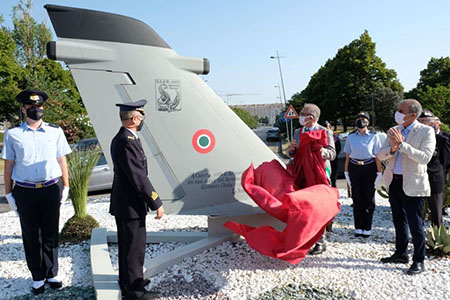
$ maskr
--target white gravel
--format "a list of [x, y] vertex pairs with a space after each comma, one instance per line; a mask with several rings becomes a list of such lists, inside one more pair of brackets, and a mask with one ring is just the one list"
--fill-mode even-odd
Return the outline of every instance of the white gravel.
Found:
[[[394, 235], [389, 204], [386, 200], [377, 196], [377, 206], [374, 219], [373, 236], [367, 239], [353, 237], [353, 219], [350, 198], [341, 198], [342, 211], [336, 218], [333, 228], [335, 233], [329, 235], [326, 253], [318, 256], [308, 256], [296, 266], [274, 259], [263, 256], [247, 246], [246, 242], [232, 243], [228, 242], [188, 259], [153, 277], [150, 287], [169, 293], [173, 296], [165, 299], [198, 299], [204, 296], [203, 289], [208, 288], [208, 294], [216, 293], [216, 299], [250, 299], [276, 287], [290, 283], [297, 284], [304, 283], [340, 291], [357, 299], [447, 299], [450, 292], [450, 259], [430, 259], [426, 261], [427, 272], [414, 276], [409, 276], [404, 273], [410, 265], [381, 264], [378, 258], [392, 254], [394, 247]], [[19, 220], [12, 211], [0, 215], [0, 299], [6, 299], [30, 293], [31, 277], [25, 262]], [[89, 243], [85, 242], [75, 245], [61, 245], [60, 250], [60, 272], [64, 285], [83, 287], [92, 286], [92, 281], [89, 258]], [[206, 230], [207, 220], [205, 216], [166, 216], [161, 220], [154, 220], [150, 215], [147, 222], [147, 231], [176, 230]], [[87, 210], [102, 226], [115, 231], [115, 220], [108, 214], [109, 197], [97, 197], [88, 203]], [[180, 243], [171, 243], [163, 245], [148, 245], [147, 250], [147, 258], [185, 245]], [[62, 205], [60, 228], [73, 214], [73, 209], [70, 203]], [[181, 281], [193, 284], [190, 293], [169, 291]], [[117, 269], [117, 246], [111, 245], [110, 249], [113, 266]], [[449, 226], [450, 218], [445, 216], [445, 224]]]

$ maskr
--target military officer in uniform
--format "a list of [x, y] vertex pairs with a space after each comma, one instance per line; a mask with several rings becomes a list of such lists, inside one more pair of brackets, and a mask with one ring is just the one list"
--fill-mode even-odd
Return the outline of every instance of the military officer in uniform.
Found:
[[156, 210], [156, 219], [160, 219], [164, 213], [164, 209], [161, 200], [148, 178], [147, 160], [137, 133], [142, 128], [145, 117], [143, 108], [147, 101], [141, 100], [125, 104], [116, 104], [120, 109], [120, 118], [122, 122], [122, 126], [111, 142], [111, 155], [114, 167], [114, 178], [111, 196], [110, 213], [115, 216], [117, 227], [119, 251], [119, 281], [124, 299], [152, 299], [158, 297], [158, 293], [145, 290], [148, 281], [143, 279], [143, 269], [146, 241], [146, 215], [149, 209]]
[[432, 157], [430, 161], [427, 165], [427, 172], [429, 176], [429, 180], [431, 189], [431, 196], [426, 198], [430, 206], [431, 214], [431, 220], [434, 226], [439, 226], [442, 222], [442, 210], [444, 201], [445, 183], [443, 170], [450, 164], [450, 142], [448, 137], [438, 132], [436, 124], [438, 119], [430, 110], [423, 110], [418, 120], [421, 123], [433, 127], [436, 132], [436, 146]]
[[381, 144], [379, 137], [374, 131], [370, 131], [367, 127], [370, 121], [369, 113], [365, 112], [360, 112], [356, 118], [356, 123], [357, 129], [348, 135], [344, 150], [346, 154], [345, 169], [345, 177], [348, 184], [352, 191], [355, 232], [355, 236], [368, 237], [371, 235], [372, 220], [375, 207], [375, 189], [382, 177], [382, 173], [381, 162], [377, 159], [375, 154], [379, 151]]
[[58, 277], [58, 247], [60, 204], [67, 199], [69, 190], [69, 183], [66, 157], [71, 151], [62, 129], [56, 125], [50, 124], [42, 121], [44, 113], [44, 103], [48, 98], [47, 94], [39, 90], [25, 90], [17, 95], [16, 100], [22, 103], [22, 112], [26, 117], [26, 121], [5, 131], [3, 149], [1, 158], [5, 160], [4, 176], [6, 197], [11, 207], [19, 215], [26, 259], [28, 267], [31, 272], [33, 280], [32, 291], [35, 295], [44, 292], [46, 282], [54, 289], [62, 289], [62, 281]]

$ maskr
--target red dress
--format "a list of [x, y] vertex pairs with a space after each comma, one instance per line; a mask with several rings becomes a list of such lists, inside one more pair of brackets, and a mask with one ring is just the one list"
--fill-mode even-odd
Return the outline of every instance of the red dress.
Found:
[[323, 234], [326, 226], [336, 215], [341, 209], [338, 201], [339, 195], [337, 189], [329, 186], [329, 182], [325, 170], [325, 162], [321, 155], [320, 148], [327, 145], [327, 136], [324, 130], [303, 133], [299, 147], [294, 158], [294, 166], [286, 169], [276, 160], [263, 163], [256, 169], [251, 165], [243, 174], [241, 183], [244, 189], [253, 200], [267, 213], [285, 223], [287, 227], [281, 232], [269, 226], [254, 227], [234, 222], [226, 222], [224, 226], [245, 237], [250, 247], [264, 255], [281, 259], [291, 263], [296, 264], [302, 260], [310, 249], [320, 238]]

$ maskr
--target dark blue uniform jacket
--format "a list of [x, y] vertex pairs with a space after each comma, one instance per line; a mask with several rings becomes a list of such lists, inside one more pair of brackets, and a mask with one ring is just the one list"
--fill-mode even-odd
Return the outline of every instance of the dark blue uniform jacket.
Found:
[[110, 213], [115, 216], [130, 219], [141, 218], [145, 216], [149, 210], [156, 210], [163, 204], [148, 178], [147, 159], [143, 150], [141, 142], [126, 128], [122, 127], [113, 139], [111, 145], [111, 155], [114, 167], [114, 176], [110, 206]]

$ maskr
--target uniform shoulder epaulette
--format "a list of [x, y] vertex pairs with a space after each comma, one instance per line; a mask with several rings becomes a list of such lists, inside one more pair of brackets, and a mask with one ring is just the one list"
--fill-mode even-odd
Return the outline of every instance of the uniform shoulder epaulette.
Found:
[[15, 124], [17, 125], [13, 125], [7, 129], [12, 129], [20, 126], [22, 124]]
[[135, 140], [135, 137], [133, 136], [127, 136], [128, 139]]
[[354, 133], [357, 132], [357, 129], [354, 130], [349, 133], [349, 135]]
[[56, 124], [50, 123], [48, 123], [48, 126], [56, 128], [60, 128], [60, 126]]

